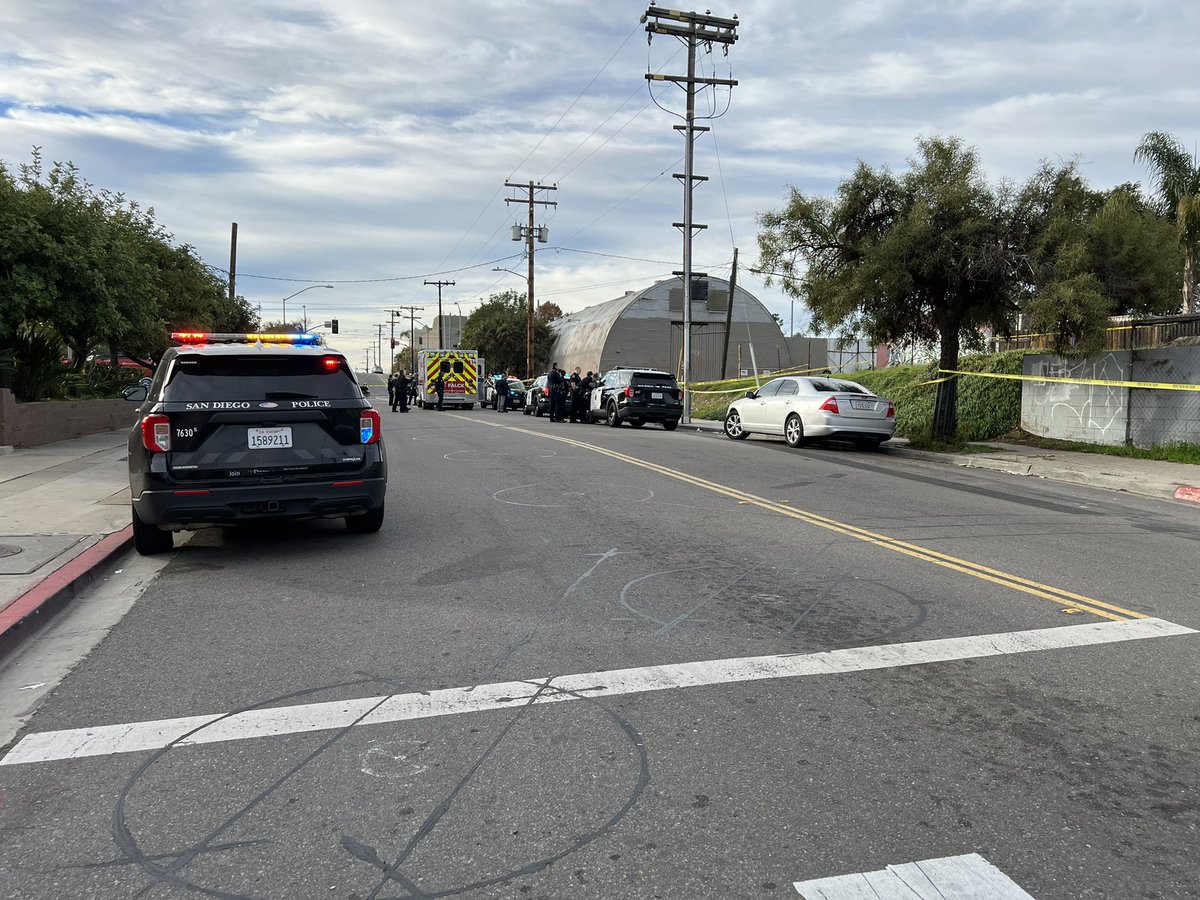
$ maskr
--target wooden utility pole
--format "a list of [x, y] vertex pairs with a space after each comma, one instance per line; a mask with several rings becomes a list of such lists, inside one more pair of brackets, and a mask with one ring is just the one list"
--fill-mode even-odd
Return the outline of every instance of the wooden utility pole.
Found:
[[530, 379], [535, 378], [534, 365], [534, 268], [535, 236], [539, 242], [546, 242], [548, 231], [544, 226], [535, 230], [534, 219], [534, 205], [557, 206], [557, 202], [533, 199], [535, 191], [550, 190], [557, 190], [557, 185], [540, 185], [531, 181], [526, 184], [505, 182], [505, 186], [527, 190], [527, 199], [506, 198], [506, 203], [528, 203], [528, 224], [523, 228], [517, 224], [513, 228], [513, 240], [520, 240], [521, 236], [525, 237], [527, 244], [527, 338], [526, 342], [527, 358], [526, 377]]
[[727, 308], [723, 351], [722, 358], [721, 375], [722, 379], [727, 378], [727, 362], [735, 294], [736, 290], [738, 261], [738, 248], [734, 247], [734, 253]]
[[692, 193], [696, 182], [705, 181], [708, 177], [694, 175], [693, 168], [695, 134], [711, 129], [696, 125], [695, 103], [696, 85], [736, 87], [737, 80], [697, 77], [696, 72], [696, 49], [702, 43], [709, 48], [715, 43], [724, 45], [725, 53], [737, 39], [736, 29], [739, 23], [736, 16], [731, 19], [693, 12], [685, 12], [658, 7], [652, 4], [640, 19], [651, 39], [656, 34], [672, 35], [684, 42], [688, 50], [688, 68], [686, 77], [646, 73], [646, 80], [671, 82], [683, 87], [686, 92], [686, 107], [685, 124], [673, 126], [685, 137], [685, 168], [683, 173], [675, 173], [674, 177], [683, 181], [684, 199], [683, 222], [672, 223], [683, 233], [683, 271], [673, 273], [682, 276], [684, 297], [683, 354], [684, 406], [681, 421], [690, 423], [690, 385], [692, 378], [691, 343], [691, 316], [692, 282], [696, 274], [692, 270], [692, 242], [695, 231], [708, 227], [692, 222]]
[[237, 234], [238, 224], [234, 221], [231, 226], [231, 242], [229, 272], [229, 299], [231, 303], [235, 300], [236, 294], [235, 288], [236, 272]]
[[444, 327], [442, 315], [442, 287], [455, 285], [455, 281], [431, 281], [425, 280], [424, 285], [436, 285], [438, 289], [438, 349], [444, 349]]

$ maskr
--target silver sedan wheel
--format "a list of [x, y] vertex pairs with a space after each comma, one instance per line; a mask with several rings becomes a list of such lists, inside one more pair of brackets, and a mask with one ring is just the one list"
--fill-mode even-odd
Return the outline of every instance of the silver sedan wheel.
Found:
[[736, 410], [730, 410], [727, 415], [724, 425], [725, 434], [730, 438], [736, 440], [741, 440], [748, 437], [748, 433], [743, 427], [739, 412]]
[[803, 427], [800, 418], [793, 414], [786, 419], [784, 430], [785, 440], [790, 447], [797, 448], [803, 446], [804, 442], [804, 436]]

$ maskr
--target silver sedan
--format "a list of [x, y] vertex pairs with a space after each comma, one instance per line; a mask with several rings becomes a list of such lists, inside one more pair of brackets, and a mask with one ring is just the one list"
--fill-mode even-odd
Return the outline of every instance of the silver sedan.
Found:
[[893, 437], [895, 430], [895, 409], [891, 401], [879, 397], [858, 383], [831, 377], [790, 376], [777, 378], [731, 403], [726, 414], [724, 428], [727, 436], [736, 440], [744, 439], [752, 433], [783, 436], [790, 447], [799, 447], [811, 439], [839, 439], [852, 441], [862, 449], [873, 449]]

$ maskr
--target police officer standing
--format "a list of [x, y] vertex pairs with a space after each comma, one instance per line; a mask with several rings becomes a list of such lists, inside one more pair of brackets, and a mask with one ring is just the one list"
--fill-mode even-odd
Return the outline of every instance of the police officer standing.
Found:
[[596, 385], [592, 371], [588, 371], [580, 381], [576, 402], [576, 415], [579, 420], [585, 423], [591, 423], [590, 408], [590, 400], [592, 391]]
[[408, 409], [407, 403], [408, 393], [408, 380], [405, 372], [402, 370], [396, 375], [392, 391], [392, 404], [391, 408], [394, 413], [397, 409], [397, 405], [399, 405], [399, 411], [407, 413]]
[[581, 382], [580, 367], [577, 365], [567, 380], [569, 411], [569, 422], [576, 423], [580, 422], [582, 405], [580, 401], [580, 386]]
[[391, 373], [388, 377], [387, 381], [388, 403], [394, 413], [396, 404], [395, 395], [396, 397], [396, 385], [397, 377], [396, 373]]
[[444, 379], [439, 369], [439, 371], [432, 383], [432, 385], [437, 397], [436, 410], [443, 411], [444, 387]]
[[563, 422], [565, 382], [563, 372], [558, 366], [557, 362], [553, 362], [547, 378], [550, 395], [550, 422]]

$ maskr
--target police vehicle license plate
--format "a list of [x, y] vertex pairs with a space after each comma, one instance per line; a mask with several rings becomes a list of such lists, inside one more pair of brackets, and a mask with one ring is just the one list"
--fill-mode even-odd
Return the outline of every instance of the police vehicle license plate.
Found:
[[274, 448], [292, 448], [292, 427], [284, 427], [258, 428], [248, 428], [248, 449]]
[[663, 399], [663, 392], [659, 391], [654, 391], [650, 393], [652, 399]]

